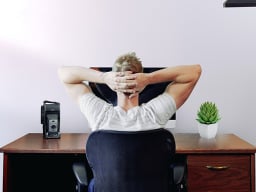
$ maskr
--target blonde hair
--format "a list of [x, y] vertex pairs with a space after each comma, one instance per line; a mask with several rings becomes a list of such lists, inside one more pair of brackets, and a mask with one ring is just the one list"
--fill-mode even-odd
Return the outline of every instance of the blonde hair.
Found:
[[138, 73], [143, 72], [142, 62], [141, 62], [139, 58], [136, 57], [136, 53], [134, 52], [130, 52], [132, 53], [129, 53], [119, 56], [115, 62], [112, 68], [112, 71], [116, 72], [131, 71], [134, 73]]

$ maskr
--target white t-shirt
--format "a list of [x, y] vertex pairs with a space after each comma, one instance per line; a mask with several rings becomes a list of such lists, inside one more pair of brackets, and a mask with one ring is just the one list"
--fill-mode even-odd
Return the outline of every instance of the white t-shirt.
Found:
[[101, 129], [109, 130], [128, 131], [134, 131], [149, 130], [154, 129], [163, 128], [170, 118], [176, 111], [176, 105], [174, 100], [170, 94], [164, 93], [153, 99], [147, 103], [141, 105], [133, 108], [125, 112], [121, 107], [110, 104], [99, 98], [92, 93], [87, 93], [81, 97], [79, 102], [81, 111], [85, 116], [92, 130], [93, 131]]

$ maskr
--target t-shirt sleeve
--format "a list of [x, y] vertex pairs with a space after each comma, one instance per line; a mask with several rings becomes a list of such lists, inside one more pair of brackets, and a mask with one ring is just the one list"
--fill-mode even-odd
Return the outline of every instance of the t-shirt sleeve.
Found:
[[176, 111], [176, 104], [172, 96], [167, 93], [164, 93], [146, 103], [144, 107], [152, 114], [152, 118], [154, 118], [157, 123], [161, 125], [165, 125], [168, 121], [173, 115]]
[[93, 131], [99, 128], [101, 121], [102, 123], [102, 118], [106, 117], [105, 116], [105, 111], [112, 105], [99, 98], [92, 93], [86, 93], [88, 94], [84, 94], [79, 100], [79, 104], [81, 112], [83, 113], [87, 120], [92, 131]]

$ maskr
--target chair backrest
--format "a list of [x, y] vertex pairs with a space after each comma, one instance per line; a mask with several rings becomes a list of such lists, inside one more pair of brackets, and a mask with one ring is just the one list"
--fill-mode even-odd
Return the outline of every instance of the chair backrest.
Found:
[[93, 172], [95, 192], [168, 192], [172, 191], [171, 190], [172, 175], [170, 167], [174, 159], [175, 153], [175, 141], [172, 133], [165, 129], [160, 129], [135, 132], [131, 132], [99, 130], [91, 133], [88, 139], [86, 147], [86, 155]]

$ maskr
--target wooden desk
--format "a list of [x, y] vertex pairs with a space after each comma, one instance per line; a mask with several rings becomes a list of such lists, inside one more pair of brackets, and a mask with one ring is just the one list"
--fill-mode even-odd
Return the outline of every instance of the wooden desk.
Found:
[[[86, 161], [85, 154], [85, 145], [87, 140], [88, 134], [71, 133], [62, 133], [60, 139], [43, 139], [42, 134], [36, 133], [30, 133], [1, 148], [0, 151], [4, 153], [4, 165], [3, 192], [27, 191], [41, 191], [54, 192], [59, 191], [66, 192], [74, 191], [75, 179], [72, 172], [71, 166], [74, 161]], [[204, 192], [209, 191], [224, 192], [246, 192], [255, 192], [255, 156], [256, 148], [252, 145], [232, 134], [219, 135], [214, 139], [203, 139], [197, 134], [183, 134], [174, 134], [177, 148], [176, 147], [177, 154], [185, 158], [187, 162], [188, 175], [187, 180], [189, 192]]]

